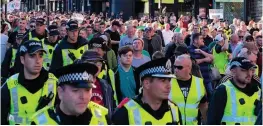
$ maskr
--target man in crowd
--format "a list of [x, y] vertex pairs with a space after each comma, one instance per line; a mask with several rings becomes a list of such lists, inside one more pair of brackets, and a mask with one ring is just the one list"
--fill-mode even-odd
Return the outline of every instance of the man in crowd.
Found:
[[202, 33], [205, 45], [205, 46], [209, 46], [209, 44], [213, 42], [213, 40], [209, 35], [208, 36], [209, 30], [207, 26], [203, 26], [202, 29]]
[[18, 30], [13, 32], [9, 35], [8, 43], [12, 44], [13, 45], [17, 43], [15, 43], [16, 41], [16, 37], [17, 35], [23, 33], [21, 34], [26, 35], [28, 32], [26, 28], [27, 24], [27, 20], [25, 18], [21, 18], [19, 21], [19, 23]]
[[196, 59], [197, 63], [200, 67], [201, 72], [204, 79], [206, 89], [209, 99], [212, 94], [212, 90], [213, 92], [210, 76], [210, 67], [209, 67], [213, 60], [213, 55], [211, 55], [208, 49], [204, 44], [203, 37], [201, 34], [197, 33], [196, 33], [192, 35], [192, 39], [193, 39], [192, 43], [188, 48], [190, 55], [192, 58]]
[[60, 34], [59, 38], [60, 36], [60, 40], [62, 40], [67, 34], [66, 26], [61, 25], [59, 29]]
[[128, 46], [126, 45], [132, 46], [133, 41], [136, 37], [135, 34], [135, 30], [134, 26], [128, 26], [127, 29], [127, 35], [122, 38], [119, 44], [119, 48], [123, 47], [124, 46]]
[[93, 32], [95, 33], [94, 36], [95, 37], [99, 37], [103, 35], [105, 35], [106, 36], [108, 41], [107, 40], [107, 45], [110, 46], [111, 46], [111, 38], [109, 33], [105, 32], [106, 26], [107, 25], [103, 22], [102, 21], [99, 25], [99, 28], [97, 33]]
[[[206, 114], [208, 106], [208, 100], [206, 94], [206, 90], [202, 79], [195, 76], [191, 75], [192, 67], [192, 62], [189, 55], [184, 54], [177, 57], [174, 64], [174, 70], [176, 77], [176, 79], [172, 79], [171, 82], [171, 89], [169, 97], [170, 100], [178, 105], [179, 108], [182, 115], [182, 121], [184, 125], [194, 125], [201, 124], [201, 120], [200, 116], [198, 113], [199, 109], [200, 110], [203, 118], [201, 119], [206, 120]], [[205, 122], [207, 121], [202, 121]]]
[[87, 37], [88, 35], [87, 40], [89, 41], [93, 38], [94, 34], [93, 33], [93, 28], [91, 26], [87, 26]]
[[143, 38], [144, 44], [144, 50], [148, 51], [150, 55], [151, 56], [152, 56], [154, 52], [159, 51], [163, 50], [162, 49], [162, 41], [160, 36], [155, 34], [153, 28], [149, 27], [148, 27], [144, 29], [145, 33], [145, 34]]
[[169, 44], [171, 41], [174, 33], [170, 30], [170, 25], [169, 24], [165, 24], [165, 28], [166, 29], [162, 30], [162, 34], [164, 39], [165, 45]]
[[119, 22], [117, 21], [113, 21], [110, 28], [107, 30], [106, 31], [110, 36], [111, 40], [111, 44], [110, 42], [111, 48], [115, 53], [116, 55], [119, 47], [120, 39], [120, 35], [118, 31], [118, 30], [121, 26]]
[[84, 37], [82, 38], [87, 39], [87, 35], [88, 37], [87, 33], [87, 29], [85, 27], [81, 27], [83, 28], [80, 28], [79, 32], [79, 36]]
[[143, 50], [144, 42], [142, 39], [137, 38], [133, 40], [133, 52], [134, 50], [133, 55], [132, 66], [136, 68], [145, 63], [151, 60], [150, 57], [149, 57], [145, 55], [143, 55], [142, 50]]
[[135, 74], [135, 69], [130, 65], [132, 65], [133, 53], [133, 49], [129, 46], [123, 46], [125, 47], [121, 47], [118, 52], [118, 57], [120, 58], [118, 66], [114, 71], [115, 75], [115, 83], [117, 98], [118, 102], [121, 102], [125, 97], [131, 98], [135, 96], [139, 93], [139, 90], [140, 86], [137, 80], [137, 76]]

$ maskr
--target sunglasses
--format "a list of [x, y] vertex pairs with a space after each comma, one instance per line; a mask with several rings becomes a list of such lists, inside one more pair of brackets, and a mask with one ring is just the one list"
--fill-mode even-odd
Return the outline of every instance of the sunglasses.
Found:
[[174, 69], [182, 70], [184, 67], [182, 66], [178, 66], [174, 65]]
[[239, 38], [243, 38], [245, 36], [239, 36]]
[[30, 28], [35, 28], [35, 26], [34, 25], [30, 25]]

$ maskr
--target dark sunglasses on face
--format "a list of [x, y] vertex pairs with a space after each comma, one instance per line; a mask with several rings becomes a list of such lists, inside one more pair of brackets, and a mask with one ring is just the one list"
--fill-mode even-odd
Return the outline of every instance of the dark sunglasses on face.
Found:
[[174, 65], [174, 69], [182, 70], [183, 68], [183, 66], [178, 66]]
[[35, 26], [34, 25], [30, 25], [30, 28], [35, 28]]
[[242, 37], [244, 36], [239, 36], [240, 39], [244, 38]]

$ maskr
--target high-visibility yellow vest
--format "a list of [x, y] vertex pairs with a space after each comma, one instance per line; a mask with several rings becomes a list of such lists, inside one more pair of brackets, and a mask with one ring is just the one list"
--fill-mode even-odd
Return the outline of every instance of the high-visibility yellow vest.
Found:
[[48, 71], [50, 67], [53, 55], [53, 54], [55, 47], [54, 47], [50, 45], [45, 44], [43, 39], [42, 42], [43, 48], [46, 52], [45, 54], [44, 52], [43, 59], [43, 67]]
[[17, 51], [17, 49], [12, 48], [12, 56], [10, 64], [10, 68], [12, 68], [14, 65]]
[[29, 39], [27, 40], [33, 40], [42, 41], [46, 38], [41, 39], [41, 40], [36, 37], [34, 37], [32, 36], [32, 32], [27, 33], [29, 34]]
[[109, 68], [108, 73], [107, 75], [106, 70], [103, 70], [99, 73], [98, 78], [102, 79], [106, 79], [103, 77], [108, 76], [111, 82], [110, 81], [113, 90], [114, 92], [114, 96], [113, 94], [114, 99], [116, 102], [116, 107], [119, 103], [117, 97], [115, 83], [115, 77], [114, 72], [110, 69]]
[[[242, 125], [254, 125], [257, 116], [255, 115], [254, 114], [255, 104], [254, 106], [255, 101], [260, 99], [260, 97], [261, 91], [255, 92], [252, 96], [248, 96], [244, 93], [240, 91], [228, 80], [227, 82], [223, 83], [225, 85], [226, 89], [227, 96], [227, 100], [225, 108], [223, 117], [221, 121], [221, 123], [225, 123], [227, 125], [233, 125], [237, 124]], [[241, 99], [244, 101], [241, 106], [240, 98]]]
[[171, 82], [171, 90], [169, 95], [169, 99], [177, 105], [178, 105], [179, 108], [182, 116], [182, 121], [184, 125], [197, 125], [198, 123], [197, 116], [198, 118], [198, 107], [201, 100], [205, 95], [206, 93], [205, 87], [203, 83], [203, 79], [193, 76], [192, 75], [192, 80], [188, 95], [186, 101], [185, 100], [184, 96], [180, 88], [176, 79], [172, 79]]
[[173, 104], [170, 102], [168, 102], [168, 103], [170, 107], [170, 111], [168, 111], [164, 114], [163, 118], [158, 120], [156, 119], [150, 114], [141, 107], [138, 103], [131, 99], [125, 104], [124, 105], [124, 106], [127, 110], [128, 111], [129, 125], [145, 125], [146, 122], [151, 122], [153, 126], [154, 125], [166, 125], [167, 123], [171, 123], [173, 122], [178, 124], [178, 125], [180, 124], [179, 115], [179, 111], [178, 107]]
[[225, 72], [228, 62], [228, 54], [229, 53], [225, 52], [216, 53], [215, 48], [214, 46], [213, 49], [212, 53], [214, 57], [213, 63], [216, 68], [218, 69], [220, 74], [225, 74]]
[[74, 62], [73, 59], [70, 58], [70, 54], [73, 54], [74, 55], [76, 59], [80, 59], [83, 53], [88, 50], [88, 44], [87, 44], [85, 45], [84, 45], [81, 47], [77, 49], [62, 49], [62, 56], [63, 62], [63, 66], [66, 66], [72, 64]]
[[[60, 121], [59, 115], [56, 116], [56, 120], [55, 120], [52, 118], [50, 116], [48, 111], [53, 111], [55, 114], [55, 109], [52, 107], [47, 106], [47, 107], [44, 108], [35, 113], [31, 118], [30, 121], [35, 123], [37, 125], [60, 125], [57, 123], [60, 123], [61, 119]], [[89, 125], [107, 125], [106, 116], [108, 113], [108, 109], [95, 103], [91, 101], [90, 101], [87, 107], [91, 112], [92, 113], [92, 117], [90, 121], [90, 124], [86, 124]]]
[[257, 75], [258, 77], [259, 73], [259, 68], [257, 64], [256, 66], [257, 68], [255, 70], [255, 75]]
[[228, 31], [227, 29], [224, 29], [224, 32], [228, 40], [229, 40], [230, 37], [232, 33], [232, 31], [229, 27]]
[[39, 102], [40, 97], [44, 96], [48, 96], [51, 93], [55, 94], [51, 102], [49, 102], [48, 106], [53, 106], [54, 104], [57, 91], [57, 79], [53, 74], [49, 73], [49, 77], [47, 81], [44, 84], [43, 88], [35, 93], [33, 94], [28, 91], [25, 87], [18, 83], [18, 78], [19, 74], [16, 74], [12, 76], [7, 80], [7, 84], [10, 94], [10, 104], [11, 106], [8, 120], [11, 125], [18, 124], [26, 125], [29, 124], [29, 119], [35, 112]]

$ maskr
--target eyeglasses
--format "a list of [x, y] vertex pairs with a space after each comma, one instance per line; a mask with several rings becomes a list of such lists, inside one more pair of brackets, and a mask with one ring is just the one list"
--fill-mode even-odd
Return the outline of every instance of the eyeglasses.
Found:
[[34, 25], [30, 25], [30, 28], [35, 28], [35, 26]]
[[239, 36], [240, 40], [241, 39], [245, 36]]
[[174, 65], [174, 69], [182, 70], [184, 67], [182, 66], [178, 66]]

